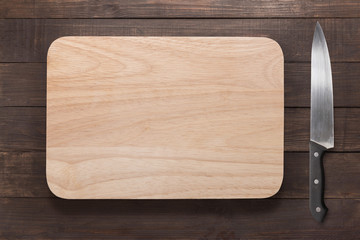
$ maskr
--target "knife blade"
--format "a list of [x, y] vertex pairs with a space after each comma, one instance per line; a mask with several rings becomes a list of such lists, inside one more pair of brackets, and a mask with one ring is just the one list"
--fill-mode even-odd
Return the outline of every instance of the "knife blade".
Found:
[[319, 23], [317, 21], [313, 38], [311, 58], [311, 102], [310, 137], [309, 151], [310, 155], [309, 193], [310, 197], [309, 204], [311, 214], [317, 221], [322, 222], [328, 210], [324, 202], [324, 180], [325, 180], [323, 164], [323, 155], [326, 150], [334, 147], [334, 128], [333, 105], [333, 91], [331, 65], [328, 49], [323, 31]]

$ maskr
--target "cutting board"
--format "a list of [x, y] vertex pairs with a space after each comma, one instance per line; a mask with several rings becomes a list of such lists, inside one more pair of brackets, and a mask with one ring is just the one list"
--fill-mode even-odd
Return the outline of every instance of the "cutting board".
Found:
[[221, 37], [63, 37], [53, 42], [49, 49], [47, 61], [47, 111], [46, 170], [48, 186], [56, 196], [68, 199], [132, 199], [265, 198], [274, 195], [280, 188], [283, 177], [284, 101], [283, 54], [278, 44], [269, 38]]

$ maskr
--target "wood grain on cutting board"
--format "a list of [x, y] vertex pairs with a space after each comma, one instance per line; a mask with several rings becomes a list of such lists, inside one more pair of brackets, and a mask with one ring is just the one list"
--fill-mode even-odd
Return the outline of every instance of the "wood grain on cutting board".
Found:
[[279, 45], [271, 39], [264, 38], [210, 37], [65, 37], [57, 40], [51, 45], [48, 55], [47, 78], [47, 182], [53, 193], [62, 198], [79, 199], [119, 198], [123, 199], [170, 198], [264, 198], [275, 194], [280, 187], [283, 175], [283, 119], [284, 115], [283, 56]]

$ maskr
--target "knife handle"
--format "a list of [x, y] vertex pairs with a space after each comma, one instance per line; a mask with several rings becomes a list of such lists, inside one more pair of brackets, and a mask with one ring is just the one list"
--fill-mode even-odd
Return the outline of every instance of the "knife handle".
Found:
[[328, 210], [324, 202], [324, 186], [325, 188], [324, 179], [323, 156], [326, 149], [322, 146], [314, 142], [310, 141], [310, 161], [309, 188], [310, 200], [309, 205], [311, 213], [315, 219], [319, 222], [323, 220]]

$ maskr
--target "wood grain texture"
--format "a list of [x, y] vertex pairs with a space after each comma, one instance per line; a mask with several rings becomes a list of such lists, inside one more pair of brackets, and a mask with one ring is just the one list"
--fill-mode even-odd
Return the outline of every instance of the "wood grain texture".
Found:
[[274, 1], [262, 0], [245, 0], [241, 1], [231, 0], [195, 0], [177, 1], [155, 0], [136, 0], [128, 1], [108, 0], [104, 3], [100, 1], [90, 0], [65, 1], [47, 0], [14, 0], [10, 1], [1, 1], [0, 18], [271, 18], [302, 18], [307, 17], [311, 18], [316, 17], [360, 17], [358, 1], [354, 0], [333, 1], [317, 0], [298, 1], [296, 0], [278, 0]]
[[[0, 66], [0, 106], [46, 106], [46, 63], [2, 63]], [[358, 76], [360, 76], [360, 63], [332, 63], [334, 91], [334, 107], [360, 107], [360, 84]], [[310, 63], [285, 63], [284, 70], [285, 107], [310, 107]]]
[[45, 149], [46, 141], [45, 143], [46, 134], [46, 109], [42, 107], [33, 107], [29, 108], [25, 107], [0, 107], [0, 149], [3, 151], [20, 151], [43, 150]]
[[[279, 43], [283, 50], [286, 62], [310, 62], [311, 46], [316, 19], [80, 19], [75, 20], [65, 19], [6, 19], [0, 21], [0, 28], [2, 32], [2, 38], [0, 38], [0, 46], [7, 46], [0, 53], [0, 62], [46, 62], [46, 56], [48, 48], [55, 39], [64, 36], [228, 36], [251, 37], [270, 37]], [[325, 33], [332, 62], [360, 62], [360, 33], [357, 29], [360, 23], [360, 19], [321, 19], [320, 22]]]
[[284, 119], [283, 56], [280, 46], [274, 41], [267, 38], [150, 37], [66, 37], [53, 42], [48, 52], [47, 89], [47, 178], [50, 189], [59, 197], [72, 199], [105, 198], [115, 199], [152, 198], [158, 199], [189, 198], [264, 198], [275, 194], [281, 186], [283, 171], [283, 139]]
[[[0, 109], [0, 130], [2, 134], [0, 136], [0, 150], [5, 151], [44, 151], [46, 143], [45, 128], [46, 130], [46, 109], [42, 107], [33, 107], [29, 108], [25, 107], [4, 107]], [[360, 125], [357, 123], [360, 118], [360, 108], [336, 108], [334, 114], [335, 122], [335, 148], [330, 151], [344, 152], [360, 151], [359, 132]], [[310, 112], [309, 108], [285, 108], [284, 139], [284, 151], [298, 151], [303, 152], [308, 151], [308, 147], [310, 122]]]
[[0, 66], [0, 106], [46, 106], [46, 64], [30, 63], [25, 64], [23, 63], [2, 63]]
[[330, 209], [325, 220], [322, 224], [315, 222], [308, 212], [308, 199], [281, 200], [277, 199], [249, 200], [178, 200], [170, 201], [160, 200], [156, 201], [144, 200], [135, 201], [117, 200], [68, 201], [59, 199], [44, 198], [40, 199], [15, 199], [1, 198], [0, 203], [0, 213], [2, 217], [0, 224], [0, 237], [6, 239], [124, 239], [265, 239], [357, 239], [360, 233], [359, 229], [360, 219], [360, 201], [356, 199], [346, 199], [328, 200], [327, 204]]
[[47, 186], [45, 172], [45, 152], [0, 152], [0, 177], [1, 181], [0, 188], [0, 197], [53, 197], [53, 196]]
[[[50, 191], [46, 183], [45, 168], [46, 159], [45, 152], [27, 152], [23, 153], [13, 152], [4, 152], [0, 154], [2, 160], [0, 163], [0, 178], [2, 183], [0, 186], [0, 197], [31, 197], [36, 198], [55, 197]], [[324, 161], [324, 166], [326, 174], [326, 179], [325, 200], [337, 198], [360, 198], [360, 190], [358, 187], [360, 184], [360, 175], [358, 174], [360, 170], [360, 153], [331, 153], [326, 154]], [[276, 199], [301, 198], [308, 198], [308, 153], [302, 153], [286, 152], [284, 156], [284, 177], [282, 185], [278, 193], [272, 197]]]

